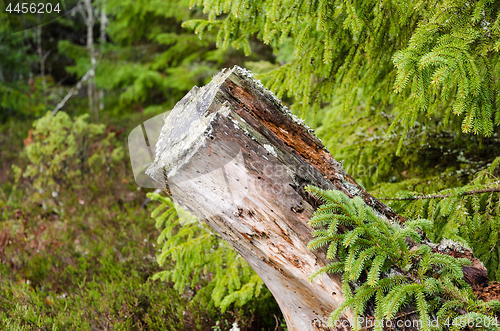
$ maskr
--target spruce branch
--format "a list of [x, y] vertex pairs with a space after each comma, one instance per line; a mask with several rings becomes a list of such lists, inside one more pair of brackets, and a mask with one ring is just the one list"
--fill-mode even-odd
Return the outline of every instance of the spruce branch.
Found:
[[[317, 243], [328, 244], [337, 255], [329, 254], [328, 258], [332, 260], [338, 259], [342, 262], [334, 262], [317, 270], [311, 276], [311, 280], [322, 273], [342, 273], [342, 287], [347, 300], [332, 313], [330, 323], [335, 322], [342, 310], [351, 307], [356, 317], [364, 314], [367, 304], [374, 305], [374, 310], [378, 318], [394, 319], [401, 309], [409, 305], [415, 308], [423, 324], [421, 330], [429, 330], [430, 317], [437, 312], [442, 315], [453, 309], [455, 318], [463, 318], [472, 313], [479, 318], [487, 319], [494, 318], [494, 311], [485, 311], [482, 304], [476, 300], [470, 286], [464, 279], [463, 265], [472, 265], [469, 259], [459, 258], [433, 251], [431, 247], [425, 244], [414, 246], [409, 243], [421, 243], [423, 234], [418, 229], [431, 223], [426, 220], [415, 220], [403, 225], [390, 224], [373, 213], [370, 207], [366, 206], [359, 197], [349, 198], [341, 191], [327, 191], [312, 187], [307, 187], [308, 191], [323, 199], [328, 204], [341, 204], [335, 208], [317, 208], [321, 211], [315, 215], [322, 221], [309, 223], [319, 229], [313, 232], [314, 239], [308, 247], [312, 248], [317, 247]], [[339, 215], [349, 218], [350, 227], [339, 230], [334, 224], [338, 223]], [[456, 199], [448, 203], [445, 211], [450, 215]], [[354, 292], [349, 290], [350, 284], [355, 286]]]
[[[396, 200], [400, 201], [413, 200], [434, 199], [440, 199], [450, 197], [456, 195], [451, 193], [449, 194], [430, 195], [416, 196], [407, 197], [381, 198], [378, 199], [382, 200]], [[474, 195], [478, 194], [487, 193], [500, 192], [500, 187], [494, 187], [490, 188], [477, 190], [466, 191], [458, 195]]]

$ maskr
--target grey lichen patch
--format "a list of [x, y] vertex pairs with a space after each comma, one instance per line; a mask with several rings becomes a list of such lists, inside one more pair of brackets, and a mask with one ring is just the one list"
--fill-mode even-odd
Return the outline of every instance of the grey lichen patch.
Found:
[[437, 251], [445, 253], [455, 252], [464, 253], [466, 250], [470, 251], [470, 249], [466, 247], [461, 243], [448, 239], [443, 239], [437, 247]]
[[234, 70], [223, 70], [210, 81], [212, 82], [201, 88], [194, 87], [184, 98], [179, 101], [166, 119], [156, 146], [156, 152], [155, 159], [145, 173], [160, 183], [164, 180], [164, 170], [167, 174], [182, 165], [180, 161], [188, 156], [202, 144], [209, 133], [210, 129], [210, 123], [218, 112], [226, 117], [230, 110], [227, 106], [222, 106], [217, 113], [212, 113], [207, 112], [221, 84], [222, 84]]
[[[338, 169], [342, 174], [344, 177], [346, 174], [346, 172], [343, 166], [343, 160], [341, 161], [340, 162], [332, 158], [331, 161], [332, 166]], [[326, 147], [325, 148], [326, 150]]]
[[387, 271], [380, 274], [385, 278], [395, 278], [403, 275], [403, 273], [395, 268], [391, 268]]
[[343, 184], [344, 186], [349, 193], [353, 196], [358, 196], [362, 193], [360, 189], [355, 185], [345, 180], [344, 179]]
[[276, 157], [278, 156], [276, 152], [273, 147], [274, 146], [272, 146], [268, 144], [264, 144], [264, 148], [272, 155]]
[[[395, 225], [399, 225], [399, 222], [397, 222], [394, 220], [390, 219], [385, 215], [380, 212], [374, 208], [372, 208], [373, 211], [376, 216], [387, 221], [388, 222]], [[370, 205], [372, 206], [376, 205], [376, 202], [374, 197], [372, 196], [371, 195], [369, 199], [370, 201]]]
[[239, 129], [239, 122], [233, 119], [230, 120], [233, 122], [234, 126], [235, 129]]
[[276, 102], [281, 103], [278, 98], [261, 83], [261, 81], [255, 78], [254, 77], [252, 72], [244, 68], [242, 68], [236, 65], [234, 68], [235, 69], [243, 76], [253, 81], [254, 85], [262, 91], [264, 91], [272, 97]]
[[252, 134], [251, 134], [247, 128], [249, 127], [248, 123], [242, 118], [235, 113], [233, 112], [234, 113], [229, 113], [226, 117], [233, 122], [234, 128], [238, 129], [244, 133], [244, 134], [250, 138], [255, 141], [255, 139]]
[[229, 107], [229, 103], [227, 102], [225, 102], [218, 111], [218, 113], [227, 118], [230, 113], [231, 109]]

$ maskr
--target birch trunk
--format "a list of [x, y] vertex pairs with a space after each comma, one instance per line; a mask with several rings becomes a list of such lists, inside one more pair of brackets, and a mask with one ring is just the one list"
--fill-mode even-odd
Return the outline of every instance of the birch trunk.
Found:
[[41, 14], [37, 14], [38, 26], [37, 24], [36, 32], [36, 36], [37, 54], [39, 59], [40, 67], [40, 71], [42, 79], [42, 90], [43, 98], [45, 101], [46, 87], [45, 64], [46, 58], [48, 55], [48, 53], [44, 54], [42, 44], [42, 31]]
[[99, 119], [98, 95], [94, 80], [95, 76], [96, 58], [96, 53], [94, 43], [94, 39], [93, 28], [95, 23], [95, 19], [94, 12], [92, 5], [91, 0], [84, 0], [84, 7], [79, 1], [78, 7], [87, 27], [87, 47], [91, 63], [91, 68], [89, 78], [88, 76], [87, 88], [89, 111], [94, 114], [96, 123]]
[[[104, 46], [106, 42], [106, 26], [108, 22], [108, 20], [106, 14], [106, 2], [105, 0], [101, 0], [100, 5], [100, 55], [101, 59], [104, 53]], [[104, 108], [104, 96], [105, 92], [103, 88], [98, 91], [98, 100], [99, 110], [103, 110]]]

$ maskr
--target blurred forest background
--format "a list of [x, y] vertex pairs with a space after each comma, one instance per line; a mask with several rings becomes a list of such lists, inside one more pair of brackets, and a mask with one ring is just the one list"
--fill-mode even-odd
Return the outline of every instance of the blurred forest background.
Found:
[[426, 217], [435, 223], [426, 235], [437, 243], [446, 237], [470, 246], [487, 267], [491, 280], [500, 280], [500, 204], [498, 173], [500, 107], [497, 96], [500, 92], [498, 51], [500, 44], [499, 5], [492, 1], [450, 1], [431, 6], [424, 1], [379, 2], [363, 1], [280, 1], [84, 0], [72, 12], [49, 23], [13, 34], [3, 7], [0, 17], [0, 330], [285, 330], [285, 322], [274, 299], [254, 272], [235, 252], [195, 218], [182, 225], [170, 199], [134, 183], [126, 146], [128, 132], [147, 119], [170, 110], [194, 85], [202, 86], [223, 68], [237, 64], [252, 71], [319, 135], [337, 160], [343, 160], [345, 169], [371, 192], [408, 218]]

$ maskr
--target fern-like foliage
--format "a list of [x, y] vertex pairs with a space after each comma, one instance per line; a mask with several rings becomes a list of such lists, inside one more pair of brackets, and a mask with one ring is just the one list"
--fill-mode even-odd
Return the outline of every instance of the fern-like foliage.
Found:
[[152, 212], [152, 216], [156, 221], [156, 227], [162, 231], [157, 240], [162, 250], [157, 257], [158, 263], [167, 269], [154, 275], [152, 279], [160, 279], [174, 282], [174, 288], [183, 293], [188, 289], [196, 290], [193, 300], [208, 296], [216, 306], [224, 312], [233, 304], [238, 307], [242, 307], [251, 300], [266, 297], [271, 295], [260, 278], [239, 254], [223, 240], [210, 231], [207, 226], [185, 210], [174, 204], [171, 199], [156, 193], [149, 193], [148, 197], [155, 201], [159, 201], [160, 205]]
[[[421, 218], [410, 221], [403, 225], [392, 224], [378, 215], [358, 197], [350, 198], [340, 191], [327, 191], [314, 187], [307, 187], [309, 191], [325, 203], [319, 207], [310, 221], [310, 225], [318, 229], [313, 234], [316, 238], [310, 242], [309, 248], [314, 249], [328, 245], [328, 258], [334, 261], [330, 264], [315, 271], [311, 276], [311, 281], [319, 274], [325, 272], [342, 274], [343, 292], [347, 300], [330, 315], [330, 325], [334, 325], [345, 309], [351, 308], [356, 318], [363, 316], [370, 301], [375, 307], [375, 318], [381, 323], [375, 323], [375, 330], [383, 330], [383, 320], [393, 320], [403, 307], [409, 305], [414, 306], [420, 318], [420, 330], [443, 329], [447, 320], [450, 325], [459, 325], [462, 320], [479, 319], [484, 322], [489, 321], [490, 327], [483, 329], [499, 330], [498, 324], [492, 322], [499, 307], [499, 301], [476, 301], [470, 287], [463, 279], [462, 265], [471, 263], [466, 259], [460, 259], [447, 255], [433, 252], [430, 246], [422, 244], [422, 228], [432, 227], [432, 222]], [[359, 330], [363, 326], [355, 324], [353, 330]], [[346, 231], [339, 231], [340, 227]]]

